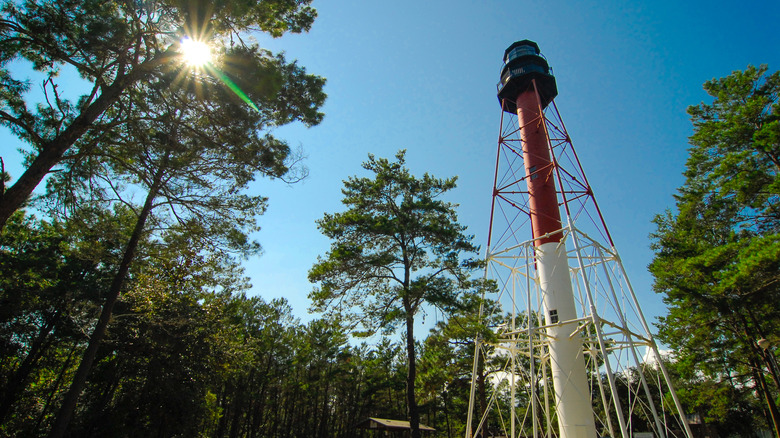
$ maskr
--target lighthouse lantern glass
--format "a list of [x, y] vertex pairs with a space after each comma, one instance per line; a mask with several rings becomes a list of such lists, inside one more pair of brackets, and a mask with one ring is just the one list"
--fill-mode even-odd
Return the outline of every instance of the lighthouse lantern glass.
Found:
[[519, 46], [515, 48], [508, 54], [506, 62], [507, 63], [511, 62], [512, 60], [521, 56], [530, 55], [536, 55], [536, 49], [529, 45], [522, 45], [524, 46]]

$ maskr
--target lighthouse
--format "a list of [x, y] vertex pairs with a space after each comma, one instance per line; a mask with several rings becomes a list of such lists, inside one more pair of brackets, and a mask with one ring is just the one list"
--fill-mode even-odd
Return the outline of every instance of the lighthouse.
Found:
[[560, 438], [597, 438], [586, 371], [582, 337], [577, 331], [577, 317], [563, 228], [547, 129], [542, 112], [557, 94], [556, 82], [537, 44], [526, 39], [514, 43], [505, 50], [498, 92], [498, 98], [503, 110], [517, 114], [528, 195], [528, 211], [530, 215], [538, 279], [542, 297], [546, 333], [549, 339], [549, 354]]
[[[497, 287], [483, 293], [485, 300], [478, 317], [492, 325], [495, 336], [476, 335], [473, 370], [465, 437], [492, 436], [547, 438], [595, 438], [601, 436], [629, 438], [643, 432], [661, 438], [693, 435], [640, 304], [554, 100], [559, 92], [551, 69], [535, 41], [516, 41], [504, 51], [497, 91], [501, 114], [486, 251], [485, 277]], [[480, 378], [491, 382], [492, 397], [476, 390]]]

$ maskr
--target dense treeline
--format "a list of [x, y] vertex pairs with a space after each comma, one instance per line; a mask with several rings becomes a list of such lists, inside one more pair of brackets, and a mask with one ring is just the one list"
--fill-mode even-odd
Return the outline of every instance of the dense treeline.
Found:
[[[70, 429], [71, 436], [197, 436], [230, 437], [289, 436], [361, 436], [355, 425], [366, 417], [404, 418], [406, 362], [404, 345], [385, 340], [372, 345], [350, 345], [347, 331], [334, 320], [316, 319], [304, 324], [292, 316], [290, 306], [282, 299], [270, 301], [244, 295], [247, 284], [236, 262], [217, 253], [206, 255], [187, 250], [186, 238], [175, 254], [148, 241], [143, 260], [131, 272], [127, 290], [116, 309], [109, 331], [99, 350]], [[39, 220], [20, 212], [12, 217], [0, 240], [2, 356], [0, 360], [3, 415], [1, 430], [3, 436], [39, 436], [47, 431], [88, 340], [89, 327], [96, 322], [102, 285], [111, 280], [114, 246], [104, 239], [93, 240], [95, 229], [70, 230], [66, 224]], [[456, 345], [441, 341], [421, 344], [420, 402], [422, 423], [435, 426], [445, 437], [461, 434], [463, 409], [468, 393], [468, 363], [457, 369]], [[102, 223], [103, 230], [122, 236], [120, 223]]]
[[659, 335], [675, 352], [674, 369], [680, 376], [679, 392], [689, 412], [698, 414], [719, 436], [750, 436], [758, 429], [769, 429], [780, 438], [780, 413], [777, 406], [780, 393], [780, 370], [777, 363], [777, 347], [780, 342], [780, 137], [780, 72], [770, 73], [767, 66], [749, 67], [725, 77], [708, 81], [703, 85], [712, 100], [688, 108], [693, 125], [684, 183], [676, 194], [676, 208], [656, 217], [657, 231], [652, 235], [655, 257], [649, 268], [655, 278], [654, 290], [662, 294], [669, 310], [659, 323]]

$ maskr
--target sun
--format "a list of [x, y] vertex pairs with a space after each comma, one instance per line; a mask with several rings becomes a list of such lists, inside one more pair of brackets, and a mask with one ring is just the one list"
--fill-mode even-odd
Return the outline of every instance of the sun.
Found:
[[211, 48], [204, 42], [191, 39], [188, 37], [184, 37], [181, 41], [180, 51], [182, 54], [185, 63], [193, 67], [203, 67], [211, 61]]

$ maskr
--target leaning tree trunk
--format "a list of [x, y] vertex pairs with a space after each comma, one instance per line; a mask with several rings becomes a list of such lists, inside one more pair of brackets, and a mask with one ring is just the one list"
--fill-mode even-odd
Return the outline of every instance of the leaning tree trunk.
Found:
[[172, 45], [166, 50], [143, 62], [124, 74], [118, 74], [115, 80], [110, 84], [102, 88], [101, 94], [92, 103], [85, 107], [79, 115], [73, 119], [69, 126], [50, 140], [36, 145], [40, 151], [27, 168], [13, 185], [7, 188], [3, 186], [0, 192], [0, 231], [1, 233], [9, 217], [17, 210], [22, 207], [33, 191], [54, 166], [61, 162], [65, 154], [75, 142], [85, 134], [93, 124], [110, 106], [116, 102], [127, 89], [135, 83], [147, 77], [157, 68], [177, 55]]
[[72, 418], [77, 402], [93, 363], [98, 349], [107, 332], [107, 327], [111, 318], [113, 309], [120, 295], [126, 277], [137, 250], [146, 222], [153, 206], [153, 202], [160, 188], [165, 166], [161, 165], [155, 175], [144, 204], [126, 247], [120, 264], [111, 285], [97, 323], [89, 339], [88, 345], [77, 370], [70, 387], [65, 396], [48, 438], [59, 438], [63, 437]]
[[774, 430], [775, 437], [780, 438], [780, 414], [768, 388], [763, 373], [760, 368], [760, 363], [752, 358], [750, 358], [750, 364], [753, 369], [752, 372], [754, 383], [759, 390], [759, 393], [764, 396], [767, 407], [766, 409], [768, 422], [771, 422]]

